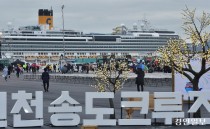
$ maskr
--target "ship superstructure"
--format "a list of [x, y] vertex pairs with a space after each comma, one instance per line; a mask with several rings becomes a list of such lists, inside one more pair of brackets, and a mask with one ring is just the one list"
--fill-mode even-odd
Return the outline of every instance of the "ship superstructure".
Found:
[[[12, 30], [2, 32], [0, 36], [1, 38], [1, 53], [3, 58], [8, 58], [19, 59], [33, 62], [34, 61], [58, 61], [62, 55], [69, 59], [78, 58], [95, 58], [99, 56], [109, 55], [124, 56], [128, 55], [135, 56], [142, 56], [156, 51], [160, 47], [167, 44], [168, 39], [176, 39], [180, 37], [172, 31], [160, 30], [140, 30], [135, 23], [132, 29], [128, 29], [123, 25], [114, 29], [114, 33], [110, 34], [100, 34], [96, 33], [84, 34], [80, 31], [68, 30], [54, 30], [51, 21], [50, 23], [47, 17], [42, 17], [41, 24], [37, 26], [29, 26], [21, 27], [17, 30], [10, 29]], [[45, 13], [43, 14], [49, 15], [53, 13], [52, 12]], [[43, 27], [43, 21], [46, 21], [47, 24], [45, 25]], [[46, 25], [49, 26], [50, 29], [46, 29]], [[39, 10], [39, 17], [42, 13]], [[54, 18], [52, 16], [48, 16], [51, 18]]]

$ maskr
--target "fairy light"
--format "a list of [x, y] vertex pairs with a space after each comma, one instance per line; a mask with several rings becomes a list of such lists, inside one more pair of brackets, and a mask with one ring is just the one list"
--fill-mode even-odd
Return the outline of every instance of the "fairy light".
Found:
[[[124, 81], [125, 82], [128, 78], [129, 70], [127, 66], [127, 62], [121, 61], [111, 60], [109, 63], [105, 63], [104, 65], [100, 67], [95, 71], [96, 77], [96, 85], [92, 85], [90, 86], [96, 88], [98, 92], [104, 92], [108, 91], [111, 92], [115, 92], [123, 88]], [[116, 68], [116, 65], [118, 65], [118, 68]], [[119, 75], [119, 79], [118, 77]], [[123, 72], [120, 72], [121, 71]]]
[[[183, 18], [184, 22], [182, 27], [184, 31], [187, 36], [188, 37], [186, 38], [191, 40], [191, 45], [189, 46], [184, 40], [180, 39], [171, 39], [169, 40], [167, 45], [159, 48], [157, 51], [161, 56], [157, 60], [162, 64], [164, 64], [172, 67], [173, 66], [179, 72], [183, 74], [184, 73], [183, 69], [188, 67], [190, 59], [199, 58], [206, 59], [204, 60], [209, 60], [210, 54], [210, 48], [207, 48], [208, 45], [207, 45], [210, 38], [210, 33], [207, 32], [207, 27], [209, 27], [210, 23], [210, 14], [203, 12], [201, 17], [197, 18], [196, 16], [195, 18], [195, 9], [191, 11], [187, 7], [186, 10], [183, 10]], [[194, 51], [189, 48], [193, 48], [194, 47], [200, 47], [206, 51]]]

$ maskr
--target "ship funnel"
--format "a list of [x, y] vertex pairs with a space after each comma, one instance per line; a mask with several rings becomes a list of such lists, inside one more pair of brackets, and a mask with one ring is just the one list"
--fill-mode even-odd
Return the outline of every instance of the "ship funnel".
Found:
[[49, 25], [49, 29], [50, 31], [53, 27], [53, 10], [51, 9], [52, 10], [44, 9], [39, 9], [38, 14], [38, 20], [39, 24], [38, 22], [39, 25], [45, 25], [43, 26], [48, 25]]

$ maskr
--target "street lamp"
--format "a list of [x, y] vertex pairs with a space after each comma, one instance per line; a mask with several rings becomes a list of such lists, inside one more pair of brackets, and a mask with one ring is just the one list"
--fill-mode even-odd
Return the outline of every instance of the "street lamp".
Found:
[[65, 59], [65, 48], [64, 33], [64, 14], [63, 13], [64, 5], [62, 5], [61, 9], [62, 13], [62, 17], [63, 29], [63, 53], [64, 55], [63, 55]]
[[60, 67], [59, 65], [59, 70], [61, 71], [63, 63], [62, 62], [63, 58], [63, 54], [60, 55], [59, 63]]

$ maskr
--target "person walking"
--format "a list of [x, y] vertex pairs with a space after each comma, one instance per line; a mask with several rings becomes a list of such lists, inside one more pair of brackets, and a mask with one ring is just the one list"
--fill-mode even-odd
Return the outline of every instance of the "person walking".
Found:
[[90, 66], [88, 62], [86, 66], [86, 70], [87, 72], [85, 73], [89, 74], [89, 72]]
[[16, 74], [17, 78], [19, 78], [20, 72], [21, 71], [18, 65], [16, 69]]
[[11, 73], [13, 68], [12, 67], [10, 64], [8, 67], [8, 77], [10, 78]]
[[6, 65], [3, 70], [3, 76], [5, 80], [6, 81], [7, 81], [8, 71], [8, 69]]
[[140, 91], [140, 85], [141, 87], [141, 91], [144, 91], [144, 78], [145, 74], [143, 70], [140, 68], [139, 67], [136, 71], [137, 77], [136, 78], [137, 90]]
[[27, 74], [29, 71], [30, 65], [28, 64], [26, 64], [26, 68]]
[[53, 68], [53, 69], [56, 74], [56, 65], [54, 63]]
[[50, 77], [48, 71], [47, 73], [47, 68], [44, 68], [44, 72], [42, 74], [43, 85], [45, 92], [48, 92], [49, 86], [49, 81]]

